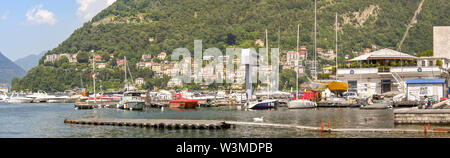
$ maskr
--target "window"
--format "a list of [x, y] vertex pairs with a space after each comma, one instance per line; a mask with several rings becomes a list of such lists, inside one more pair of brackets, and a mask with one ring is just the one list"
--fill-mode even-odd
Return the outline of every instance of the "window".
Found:
[[426, 61], [422, 61], [422, 66], [425, 67], [426, 65]]
[[348, 91], [351, 92], [357, 92], [357, 81], [353, 80], [354, 81], [348, 81]]

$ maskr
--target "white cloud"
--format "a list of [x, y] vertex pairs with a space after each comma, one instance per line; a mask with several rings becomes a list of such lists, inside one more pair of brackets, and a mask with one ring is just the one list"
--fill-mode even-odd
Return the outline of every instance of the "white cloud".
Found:
[[54, 25], [56, 22], [56, 20], [53, 13], [47, 10], [43, 9], [43, 5], [39, 5], [35, 6], [31, 9], [27, 11], [26, 15], [27, 19], [27, 23], [28, 22], [32, 24], [36, 24], [40, 25], [41, 24], [45, 24]]
[[117, 0], [76, 0], [76, 1], [79, 5], [79, 7], [77, 11], [77, 15], [82, 19], [86, 21], [90, 20], [93, 17], [97, 14], [102, 10], [104, 9], [115, 2]]
[[9, 10], [5, 12], [0, 16], [1, 21], [2, 20], [6, 20], [8, 15], [9, 15]]

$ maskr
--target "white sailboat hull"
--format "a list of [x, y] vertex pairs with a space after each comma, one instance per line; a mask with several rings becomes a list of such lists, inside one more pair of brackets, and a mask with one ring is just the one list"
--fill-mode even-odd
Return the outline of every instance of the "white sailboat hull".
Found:
[[307, 100], [293, 100], [288, 103], [288, 108], [291, 109], [300, 109], [309, 108], [313, 108], [317, 107], [317, 103]]

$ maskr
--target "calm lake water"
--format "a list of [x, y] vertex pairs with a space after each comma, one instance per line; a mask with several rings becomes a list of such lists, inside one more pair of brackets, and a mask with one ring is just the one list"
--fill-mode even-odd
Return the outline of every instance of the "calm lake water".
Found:
[[[53, 104], [47, 103], [25, 104], [8, 104], [0, 103], [0, 137], [27, 138], [34, 137], [45, 138], [49, 137], [54, 138], [64, 137], [101, 138], [139, 138], [143, 137], [156, 138], [248, 138], [269, 138], [312, 137], [324, 138], [359, 137], [367, 138], [378, 137], [445, 137], [450, 138], [450, 134], [432, 134], [424, 135], [423, 133], [411, 134], [364, 133], [326, 133], [279, 128], [265, 127], [254, 127], [238, 126], [234, 129], [213, 131], [205, 130], [160, 130], [130, 127], [98, 126], [79, 125], [63, 124], [64, 119], [87, 118], [123, 118], [188, 119], [226, 120], [241, 121], [245, 121], [252, 122], [254, 117], [264, 117], [264, 122], [269, 123], [273, 123], [294, 124], [320, 127], [322, 122], [328, 122], [329, 119], [333, 128], [408, 128], [423, 129], [423, 125], [394, 125], [392, 110], [387, 109], [379, 110], [362, 110], [358, 108], [343, 108], [339, 110], [335, 108], [299, 109], [294, 110], [283, 108], [267, 111], [240, 111], [230, 107], [208, 108], [201, 108], [191, 111], [175, 111], [166, 109], [162, 111], [159, 109], [148, 109], [144, 111], [127, 111], [116, 109], [77, 110], [73, 108], [73, 104]], [[450, 126], [432, 126], [436, 127], [450, 128]]]

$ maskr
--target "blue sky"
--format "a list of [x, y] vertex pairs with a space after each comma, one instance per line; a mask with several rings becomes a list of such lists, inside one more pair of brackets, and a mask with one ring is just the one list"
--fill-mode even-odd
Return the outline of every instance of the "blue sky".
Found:
[[37, 54], [45, 50], [50, 50], [58, 46], [63, 41], [69, 37], [74, 30], [82, 26], [83, 23], [90, 20], [90, 18], [106, 7], [114, 2], [116, 0], [0, 0], [0, 51], [5, 55], [12, 60], [14, 60], [33, 54]]

